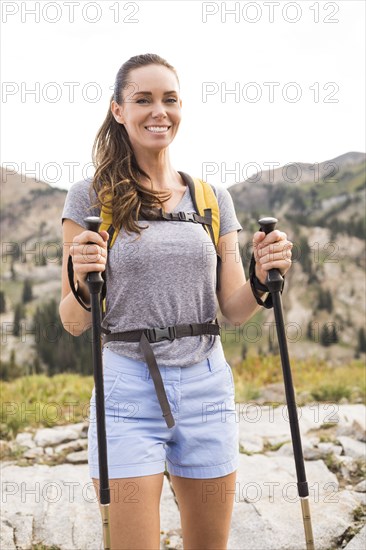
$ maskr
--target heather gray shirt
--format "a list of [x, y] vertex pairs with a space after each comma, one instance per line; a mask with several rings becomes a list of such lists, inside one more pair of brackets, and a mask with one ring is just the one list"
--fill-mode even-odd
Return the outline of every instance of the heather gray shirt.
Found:
[[[106, 271], [107, 287], [107, 312], [101, 325], [113, 332], [213, 321], [216, 316], [218, 304], [216, 293], [216, 252], [210, 237], [202, 225], [189, 222], [155, 221], [146, 220], [136, 222], [142, 227], [149, 225], [149, 229], [142, 231], [139, 241], [136, 233], [127, 234], [124, 230], [120, 231], [109, 254]], [[204, 360], [221, 343], [220, 336], [204, 335], [176, 339], [172, 341], [165, 340], [150, 344], [159, 365], [185, 367]], [[98, 209], [90, 209], [89, 189], [92, 181], [88, 179], [73, 184], [67, 195], [62, 215], [62, 221], [67, 217], [85, 228], [84, 217], [99, 214]], [[227, 188], [212, 185], [218, 199], [220, 214], [220, 236], [233, 231], [239, 231], [243, 229], [236, 216], [232, 198]], [[113, 352], [146, 362], [137, 342], [109, 342], [106, 346]], [[188, 185], [184, 195], [173, 211], [195, 212]]]

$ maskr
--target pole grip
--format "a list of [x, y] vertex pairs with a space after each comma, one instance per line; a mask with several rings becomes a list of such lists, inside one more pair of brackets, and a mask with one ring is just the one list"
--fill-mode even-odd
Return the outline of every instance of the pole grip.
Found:
[[[265, 283], [271, 293], [276, 292], [280, 292], [283, 287], [283, 278], [279, 270], [275, 268], [268, 271]], [[263, 231], [266, 235], [274, 230], [278, 219], [271, 217], [265, 217], [258, 220], [258, 222], [260, 225], [260, 231]]]
[[[86, 281], [88, 285], [91, 294], [97, 294], [101, 292], [104, 282], [101, 272], [97, 271], [98, 272], [90, 272], [87, 274]], [[103, 220], [99, 217], [95, 216], [90, 216], [86, 218], [85, 217], [84, 221], [88, 230], [98, 233], [101, 224]], [[91, 240], [86, 244], [95, 244]]]

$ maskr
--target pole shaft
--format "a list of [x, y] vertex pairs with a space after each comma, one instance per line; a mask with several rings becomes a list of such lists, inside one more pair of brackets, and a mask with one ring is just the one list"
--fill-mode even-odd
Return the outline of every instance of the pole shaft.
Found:
[[100, 502], [102, 506], [110, 503], [110, 494], [108, 476], [107, 449], [106, 440], [105, 412], [104, 399], [104, 387], [102, 361], [102, 356], [101, 335], [100, 330], [101, 322], [99, 298], [99, 294], [95, 293], [91, 294], [91, 306], [93, 314], [92, 319], [93, 361], [93, 366], [95, 389], [95, 395], [97, 427], [98, 455], [99, 466]]
[[306, 498], [301, 498], [301, 504], [303, 520], [305, 534], [306, 546], [307, 550], [315, 550], [314, 544], [314, 540], [313, 536], [311, 519], [310, 512], [309, 501], [308, 497], [304, 497]]
[[286, 397], [289, 419], [295, 462], [297, 476], [299, 497], [306, 497], [309, 495], [304, 463], [297, 411], [295, 395], [290, 365], [282, 310], [281, 297], [280, 292], [273, 292], [272, 296], [275, 319], [282, 366]]

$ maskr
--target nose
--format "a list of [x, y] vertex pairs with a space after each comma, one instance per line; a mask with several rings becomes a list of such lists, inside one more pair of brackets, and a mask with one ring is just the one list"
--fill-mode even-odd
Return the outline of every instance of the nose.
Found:
[[164, 118], [167, 116], [164, 104], [163, 105], [160, 101], [159, 103], [155, 103], [153, 107], [152, 117], [157, 119]]

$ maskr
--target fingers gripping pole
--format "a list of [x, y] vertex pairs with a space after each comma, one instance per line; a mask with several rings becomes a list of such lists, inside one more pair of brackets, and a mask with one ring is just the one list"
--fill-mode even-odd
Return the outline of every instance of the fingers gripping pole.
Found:
[[[309, 493], [305, 470], [297, 412], [295, 395], [288, 352], [284, 321], [282, 310], [281, 296], [280, 292], [283, 284], [283, 279], [278, 269], [272, 269], [268, 271], [267, 278], [265, 283], [272, 295], [273, 305], [283, 374], [291, 434], [296, 469], [298, 493], [300, 498], [307, 550], [314, 550], [314, 544], [309, 504]], [[264, 231], [266, 235], [274, 230], [278, 220], [275, 218], [261, 218], [259, 221], [261, 231]]]

